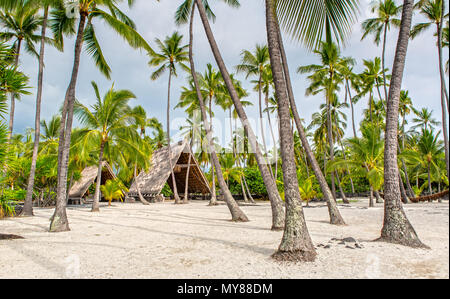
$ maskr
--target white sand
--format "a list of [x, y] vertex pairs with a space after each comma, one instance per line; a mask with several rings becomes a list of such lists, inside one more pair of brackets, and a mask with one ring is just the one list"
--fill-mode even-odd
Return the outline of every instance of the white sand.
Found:
[[273, 261], [270, 257], [279, 244], [283, 232], [270, 231], [271, 215], [268, 203], [242, 207], [252, 221], [247, 223], [232, 223], [226, 206], [208, 207], [205, 202], [195, 202], [188, 205], [176, 205], [168, 203], [149, 205], [116, 203], [110, 208], [103, 206], [100, 213], [91, 213], [88, 208], [68, 208], [71, 231], [62, 233], [48, 233], [49, 218], [54, 211], [50, 209], [35, 209], [35, 218], [14, 218], [0, 221], [0, 232], [21, 235], [23, 240], [0, 240], [0, 278], [216, 278], [449, 278], [449, 202], [412, 204], [405, 207], [408, 216], [423, 242], [430, 246], [432, 250], [414, 249], [403, 246], [371, 241], [379, 236], [383, 214], [382, 205], [366, 210], [367, 201], [339, 207], [349, 226], [339, 227], [328, 224], [327, 208], [322, 204], [305, 209], [308, 226], [315, 245], [328, 244], [332, 238], [354, 237], [362, 245], [363, 249], [350, 249], [336, 242], [331, 242], [331, 248], [317, 247], [318, 256], [314, 263], [296, 264], [283, 264]]

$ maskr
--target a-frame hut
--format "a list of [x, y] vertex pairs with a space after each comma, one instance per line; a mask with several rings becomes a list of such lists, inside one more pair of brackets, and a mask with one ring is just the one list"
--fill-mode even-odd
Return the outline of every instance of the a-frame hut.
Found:
[[152, 156], [151, 167], [148, 172], [144, 172], [140, 173], [129, 189], [128, 197], [138, 200], [139, 197], [136, 183], [139, 184], [139, 188], [142, 195], [146, 200], [155, 201], [161, 193], [163, 188], [167, 182], [170, 188], [173, 190], [171, 174], [171, 165], [172, 165], [178, 192], [180, 196], [185, 193], [186, 180], [189, 158], [191, 155], [191, 160], [189, 170], [188, 195], [201, 195], [203, 198], [211, 193], [209, 184], [193, 154], [190, 146], [187, 141], [181, 141], [176, 144], [171, 145], [171, 164], [169, 158], [169, 148], [165, 147], [154, 152]]
[[[82, 203], [82, 200], [89, 195], [89, 190], [90, 186], [96, 182], [98, 171], [98, 165], [94, 165], [96, 166], [91, 166], [86, 168], [82, 171], [80, 179], [76, 182], [73, 185], [70, 189], [69, 194], [69, 198], [68, 196], [69, 203]], [[115, 180], [116, 176], [113, 171], [109, 164], [105, 161], [103, 161], [102, 170], [101, 181], [101, 185], [105, 184], [107, 180]]]

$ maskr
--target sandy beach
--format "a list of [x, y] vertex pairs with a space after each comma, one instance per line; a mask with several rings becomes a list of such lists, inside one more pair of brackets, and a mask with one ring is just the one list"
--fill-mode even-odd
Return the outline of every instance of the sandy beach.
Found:
[[[414, 249], [402, 246], [372, 241], [379, 236], [383, 215], [383, 205], [379, 204], [374, 208], [367, 209], [367, 200], [339, 207], [348, 225], [340, 227], [328, 224], [328, 212], [324, 203], [312, 203], [310, 208], [304, 208], [310, 233], [318, 253], [317, 259], [314, 263], [292, 264], [275, 262], [270, 256], [280, 243], [282, 232], [270, 231], [271, 216], [270, 205], [266, 203], [242, 207], [251, 221], [247, 223], [232, 223], [226, 205], [208, 207], [206, 202], [193, 202], [187, 205], [175, 205], [169, 202], [149, 205], [113, 203], [111, 208], [102, 203], [101, 213], [90, 213], [90, 207], [69, 207], [68, 212], [71, 232], [51, 233], [47, 232], [52, 209], [35, 209], [35, 218], [11, 218], [0, 221], [0, 232], [4, 234], [16, 234], [25, 238], [17, 240], [0, 240], [0, 278], [449, 278], [449, 202], [412, 204], [404, 207], [421, 240], [432, 249]], [[357, 240], [345, 242], [341, 240], [350, 237]]]

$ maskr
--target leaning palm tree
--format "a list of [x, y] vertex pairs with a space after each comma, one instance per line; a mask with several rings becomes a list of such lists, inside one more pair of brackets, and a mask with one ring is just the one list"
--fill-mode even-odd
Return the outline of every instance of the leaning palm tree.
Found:
[[[170, 131], [170, 100], [172, 77], [178, 75], [177, 68], [180, 67], [186, 71], [190, 70], [185, 64], [188, 60], [188, 53], [187, 51], [188, 45], [183, 45], [181, 44], [183, 36], [176, 32], [175, 31], [172, 35], [165, 38], [164, 42], [159, 39], [155, 40], [161, 52], [159, 53], [155, 53], [149, 63], [150, 66], [158, 67], [158, 69], [151, 74], [151, 79], [155, 80], [159, 78], [167, 71], [169, 72], [168, 85], [167, 108], [167, 132], [169, 155], [171, 158]], [[172, 165], [171, 166], [171, 173], [174, 195], [176, 204], [180, 204], [180, 199], [179, 197]]]
[[[73, 109], [75, 101], [75, 94], [82, 49], [84, 41], [86, 42], [87, 52], [91, 55], [102, 74], [109, 78], [111, 73], [111, 70], [104, 56], [97, 38], [94, 21], [102, 19], [108, 27], [112, 29], [118, 34], [133, 48], [142, 48], [151, 54], [153, 51], [147, 43], [136, 31], [133, 21], [121, 11], [117, 5], [118, 0], [80, 0], [69, 5], [75, 5], [73, 12], [79, 12], [79, 21], [76, 35], [74, 60], [70, 82], [67, 89], [61, 115], [61, 122], [58, 153], [58, 172], [57, 197], [55, 212], [51, 219], [50, 231], [55, 232], [66, 231], [70, 229], [67, 218], [66, 211], [67, 181], [67, 171], [73, 119]], [[129, 0], [127, 3], [131, 5], [134, 1]]]
[[[233, 221], [248, 221], [248, 219], [244, 212], [240, 209], [228, 188], [224, 179], [218, 156], [216, 152], [212, 133], [208, 121], [206, 110], [205, 102], [204, 102], [199, 81], [195, 69], [195, 65], [193, 57], [193, 33], [194, 15], [195, 8], [198, 2], [192, 2], [192, 8], [189, 20], [190, 27], [189, 32], [190, 39], [189, 46], [189, 54], [190, 68], [196, 91], [202, 118], [206, 134], [208, 152], [210, 153], [212, 162], [216, 170], [218, 182], [224, 196], [224, 199], [231, 213]], [[207, 13], [204, 6], [202, 6], [203, 10], [203, 16], [207, 19]]]
[[383, 38], [382, 52], [381, 59], [382, 61], [383, 77], [384, 94], [385, 94], [384, 100], [386, 100], [388, 96], [387, 88], [385, 60], [386, 45], [387, 39], [387, 34], [390, 29], [391, 25], [398, 27], [400, 24], [400, 19], [397, 18], [401, 12], [401, 6], [397, 6], [394, 0], [377, 0], [372, 2], [371, 7], [372, 13], [376, 13], [376, 17], [365, 20], [362, 24], [362, 28], [364, 32], [361, 40], [365, 39], [369, 34], [373, 34], [376, 45], [379, 45], [381, 41], [381, 38]]
[[112, 151], [113, 147], [125, 148], [133, 146], [131, 141], [139, 140], [137, 133], [132, 126], [134, 118], [128, 104], [130, 100], [135, 98], [134, 94], [127, 90], [114, 90], [113, 87], [101, 99], [97, 84], [92, 82], [96, 97], [96, 103], [89, 108], [77, 101], [74, 108], [74, 113], [85, 128], [79, 131], [79, 139], [82, 144], [94, 145], [98, 151], [98, 169], [94, 199], [91, 211], [98, 213], [99, 209], [101, 178], [105, 151]]
[[[0, 40], [5, 41], [12, 41], [13, 45], [15, 58], [14, 65], [17, 68], [19, 64], [19, 60], [22, 48], [22, 46], [25, 46], [26, 51], [37, 57], [40, 57], [35, 48], [35, 43], [41, 40], [41, 36], [35, 33], [41, 24], [41, 19], [38, 14], [39, 9], [38, 8], [33, 1], [19, 1], [20, 4], [10, 10], [0, 11], [0, 23], [2, 30], [0, 33]], [[10, 137], [13, 132], [14, 123], [15, 103], [16, 94], [11, 92], [10, 116], [9, 127]]]
[[387, 101], [385, 139], [384, 168], [384, 187], [385, 199], [384, 220], [380, 240], [415, 247], [423, 247], [424, 245], [419, 239], [414, 229], [408, 219], [402, 206], [399, 180], [398, 157], [398, 135], [399, 101], [407, 51], [411, 28], [414, 0], [404, 0], [400, 29], [396, 50], [388, 99]]
[[418, 2], [417, 6], [419, 7], [421, 14], [429, 21], [417, 24], [413, 27], [411, 34], [411, 38], [414, 38], [432, 26], [436, 26], [437, 44], [439, 64], [441, 95], [442, 125], [442, 133], [444, 138], [445, 156], [447, 168], [447, 176], [450, 176], [449, 155], [449, 139], [447, 123], [447, 117], [450, 112], [450, 105], [445, 78], [445, 72], [443, 62], [443, 55], [442, 51], [443, 45], [443, 32], [444, 20], [449, 16], [445, 12], [445, 0], [423, 0]]
[[[334, 36], [338, 43], [343, 43], [349, 35], [358, 10], [358, 1], [354, 0], [324, 1], [325, 0], [304, 1], [300, 3], [295, 0], [283, 0], [277, 2], [276, 9], [279, 20], [283, 27], [294, 38], [302, 42], [309, 49], [315, 49], [320, 41], [324, 40], [328, 43], [332, 43]], [[329, 187], [311, 148], [297, 108], [291, 81], [288, 63], [281, 32], [280, 25], [276, 23], [276, 28], [278, 35], [278, 41], [280, 49], [282, 69], [285, 78], [289, 102], [291, 109], [300, 138], [311, 166], [319, 183], [327, 203], [330, 219], [330, 223], [339, 225], [345, 223], [336, 205], [335, 199]], [[292, 240], [292, 235], [285, 240]]]
[[201, 0], [195, 0], [200, 16], [214, 56], [217, 64], [220, 70], [226, 86], [240, 119], [248, 135], [249, 139], [250, 145], [254, 153], [265, 184], [268, 192], [270, 201], [272, 205], [273, 223], [273, 229], [279, 229], [284, 226], [282, 223], [283, 211], [281, 198], [274, 179], [272, 176], [270, 171], [266, 164], [265, 159], [261, 152], [260, 146], [257, 142], [255, 133], [251, 127], [246, 113], [244, 110], [238, 94], [226, 67], [212, 31], [210, 25], [205, 8]]

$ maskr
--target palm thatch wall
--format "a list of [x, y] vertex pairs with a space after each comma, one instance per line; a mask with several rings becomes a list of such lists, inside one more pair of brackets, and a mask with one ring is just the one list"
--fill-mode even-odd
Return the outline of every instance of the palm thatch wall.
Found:
[[[98, 166], [91, 166], [86, 168], [82, 171], [80, 179], [76, 182], [74, 184], [71, 188], [69, 192], [69, 200], [74, 199], [79, 199], [84, 197], [92, 184], [96, 181], [98, 172]], [[102, 171], [101, 184], [104, 185], [107, 180], [112, 180], [117, 179], [112, 169], [108, 163], [104, 160], [102, 167]]]
[[159, 150], [154, 152], [152, 156], [151, 167], [149, 171], [140, 173], [136, 180], [129, 189], [128, 197], [138, 198], [138, 192], [136, 184], [139, 184], [140, 190], [145, 199], [151, 199], [158, 196], [167, 182], [173, 191], [173, 186], [171, 176], [171, 166], [172, 164], [178, 191], [180, 194], [184, 193], [187, 173], [187, 168], [190, 155], [191, 159], [189, 173], [188, 194], [200, 194], [205, 195], [211, 193], [208, 181], [201, 170], [198, 163], [195, 158], [187, 141], [183, 141], [176, 144], [171, 145], [171, 160], [169, 160], [169, 148], [165, 147]]

